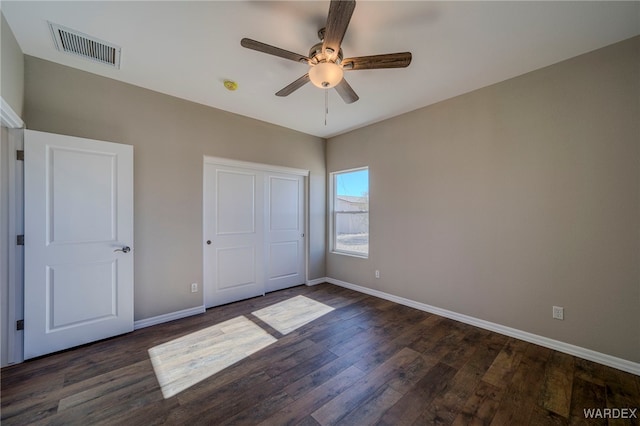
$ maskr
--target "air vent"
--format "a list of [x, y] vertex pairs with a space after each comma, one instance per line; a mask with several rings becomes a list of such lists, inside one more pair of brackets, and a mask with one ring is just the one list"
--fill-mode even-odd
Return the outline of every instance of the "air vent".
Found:
[[53, 37], [55, 46], [58, 50], [78, 56], [119, 69], [120, 67], [120, 60], [121, 48], [113, 44], [98, 39], [68, 28], [49, 22], [49, 26]]

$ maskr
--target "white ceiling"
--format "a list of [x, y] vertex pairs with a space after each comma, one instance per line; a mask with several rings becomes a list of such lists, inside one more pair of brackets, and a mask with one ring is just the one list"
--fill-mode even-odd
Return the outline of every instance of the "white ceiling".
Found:
[[[316, 34], [326, 21], [330, 1], [183, 1], [43, 2], [3, 0], [0, 6], [22, 50], [26, 54], [192, 101], [322, 137], [330, 137], [510, 78], [640, 34], [640, 1], [615, 2], [504, 2], [358, 1], [342, 46], [345, 57], [411, 51], [414, 58], [409, 68], [353, 71], [344, 74], [361, 99], [354, 104], [346, 105], [334, 90], [329, 91], [329, 114], [324, 125], [324, 91], [308, 84], [287, 97], [277, 97], [273, 94], [307, 72], [305, 65], [240, 47], [240, 39], [246, 37], [305, 55], [318, 40]], [[121, 70], [116, 70], [55, 50], [47, 20], [123, 47]], [[227, 91], [222, 83], [225, 78], [237, 81], [240, 88], [234, 92]]]

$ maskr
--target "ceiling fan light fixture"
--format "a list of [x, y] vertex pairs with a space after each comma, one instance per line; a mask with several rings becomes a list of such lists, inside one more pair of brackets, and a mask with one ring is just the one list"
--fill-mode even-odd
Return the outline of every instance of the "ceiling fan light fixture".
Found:
[[340, 66], [332, 62], [323, 62], [311, 67], [309, 71], [309, 77], [311, 81], [316, 87], [326, 89], [334, 87], [342, 81], [343, 75], [343, 71]]

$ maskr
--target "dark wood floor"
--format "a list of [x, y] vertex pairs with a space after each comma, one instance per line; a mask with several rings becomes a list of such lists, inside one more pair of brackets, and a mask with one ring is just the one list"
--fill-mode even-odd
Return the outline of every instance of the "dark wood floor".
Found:
[[[1, 425], [50, 424], [113, 424], [117, 425], [184, 424], [305, 424], [391, 425], [472, 424], [521, 425], [580, 424], [638, 424], [638, 420], [585, 420], [584, 408], [640, 408], [640, 377], [478, 328], [328, 284], [311, 287], [302, 286], [209, 310], [204, 314], [140, 330], [133, 333], [1, 369]], [[239, 315], [252, 319], [279, 340], [275, 343], [169, 399], [164, 400], [146, 350], [153, 346]], [[250, 312], [300, 294], [334, 307], [335, 311], [285, 336], [253, 317]]]

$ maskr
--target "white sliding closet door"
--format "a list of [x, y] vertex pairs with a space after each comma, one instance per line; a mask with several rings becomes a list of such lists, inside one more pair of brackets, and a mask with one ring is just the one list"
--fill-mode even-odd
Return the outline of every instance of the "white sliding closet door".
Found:
[[264, 191], [261, 173], [248, 169], [234, 168], [205, 163], [204, 201], [205, 267], [204, 275], [205, 307], [211, 307], [264, 294], [264, 249], [263, 245], [264, 231], [264, 222], [262, 218]]
[[220, 159], [205, 158], [203, 206], [204, 224], [203, 248], [204, 262], [204, 301], [207, 308], [261, 295], [267, 292], [305, 283], [304, 212], [304, 172], [293, 169], [298, 173], [287, 173], [280, 170], [272, 171], [271, 166]]
[[304, 268], [304, 180], [302, 176], [268, 173], [266, 177], [267, 185], [266, 234], [266, 260], [267, 264], [266, 273], [266, 291], [274, 291], [305, 283]]

